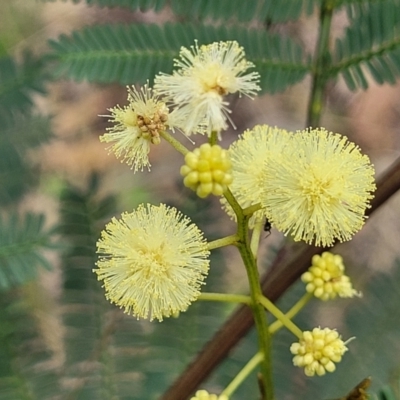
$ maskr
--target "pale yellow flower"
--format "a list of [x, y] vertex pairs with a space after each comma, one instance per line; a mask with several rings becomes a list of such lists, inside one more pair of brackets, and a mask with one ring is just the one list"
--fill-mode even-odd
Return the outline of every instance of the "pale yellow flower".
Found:
[[290, 348], [291, 353], [294, 355], [293, 361], [293, 365], [303, 368], [306, 375], [311, 376], [317, 375], [321, 376], [328, 372], [334, 372], [336, 368], [335, 364], [341, 361], [343, 355], [348, 349], [345, 342], [343, 342], [337, 331], [327, 328], [314, 328], [313, 331], [304, 331], [302, 339], [298, 342], [292, 344]]
[[[260, 203], [264, 185], [264, 165], [275, 164], [275, 159], [282, 157], [282, 154], [287, 148], [291, 134], [285, 130], [265, 125], [257, 125], [253, 129], [245, 131], [229, 148], [229, 154], [232, 164], [232, 170], [233, 180], [229, 188], [241, 207], [244, 208]], [[266, 215], [264, 209], [255, 212], [251, 218], [249, 224], [250, 228], [253, 228], [256, 222], [264, 220]], [[224, 197], [220, 199], [224, 209], [231, 218], [235, 219], [236, 217], [232, 209]]]
[[195, 396], [190, 399], [191, 400], [228, 400], [228, 397], [225, 395], [218, 396], [214, 394], [210, 394], [205, 390], [200, 390], [196, 392]]
[[365, 220], [365, 209], [371, 206], [369, 202], [373, 197], [372, 193], [375, 189], [374, 170], [368, 157], [360, 153], [360, 148], [339, 134], [333, 134], [321, 128], [312, 130], [306, 130], [296, 133], [291, 140], [290, 146], [282, 152], [282, 156], [265, 165], [264, 188], [261, 201], [269, 220], [276, 229], [293, 236], [295, 241], [302, 240], [320, 246], [331, 246], [335, 240], [344, 241], [350, 240], [355, 233], [361, 229]]
[[99, 280], [103, 280], [107, 298], [113, 303], [123, 308], [126, 313], [142, 318], [157, 319], [161, 321], [164, 317], [169, 317], [187, 309], [190, 304], [198, 298], [201, 286], [208, 272], [209, 265], [207, 244], [201, 231], [190, 220], [175, 209], [162, 204], [159, 206], [149, 205], [141, 205], [131, 213], [123, 213], [120, 219], [113, 218], [106, 226], [97, 244], [99, 259], [95, 271]]
[[227, 122], [230, 113], [229, 104], [224, 97], [228, 94], [237, 92], [252, 98], [260, 88], [257, 84], [260, 75], [256, 72], [246, 73], [246, 71], [255, 65], [245, 59], [244, 49], [235, 41], [227, 41], [225, 42], [217, 42], [199, 47], [197, 43], [189, 49], [182, 47], [180, 53], [180, 59], [175, 60], [175, 65], [178, 69], [174, 71], [172, 75], [162, 74], [156, 76], [154, 87], [157, 93], [164, 96], [168, 102], [176, 107], [176, 111], [186, 117], [186, 122], [181, 128], [187, 135], [201, 131], [200, 126], [209, 134], [213, 131], [219, 132], [228, 128]]
[[302, 281], [306, 283], [306, 291], [313, 294], [316, 297], [324, 301], [335, 298], [337, 296], [347, 298], [362, 295], [353, 288], [349, 277], [344, 274], [345, 268], [342, 257], [339, 255], [328, 252], [324, 252], [320, 255], [314, 255], [312, 258], [312, 265], [307, 272], [303, 273], [301, 277]]
[[185, 155], [185, 164], [181, 168], [181, 174], [184, 178], [184, 185], [195, 191], [199, 197], [203, 198], [207, 197], [211, 193], [217, 196], [221, 196], [228, 186], [232, 181], [231, 164], [227, 151], [223, 149], [218, 145], [212, 145], [206, 143]]
[[138, 91], [134, 86], [128, 88], [128, 99], [129, 105], [122, 108], [118, 105], [110, 109], [111, 114], [105, 117], [110, 117], [109, 122], [115, 124], [111, 127], [107, 128], [107, 132], [100, 137], [100, 141], [108, 143], [113, 143], [109, 148], [122, 162], [126, 162], [134, 171], [143, 170], [144, 167], [150, 168], [150, 163], [148, 157], [151, 144], [156, 145], [160, 143], [160, 139], [159, 132], [165, 130], [168, 124], [173, 128], [169, 119], [169, 112], [165, 103], [159, 100], [146, 85]]

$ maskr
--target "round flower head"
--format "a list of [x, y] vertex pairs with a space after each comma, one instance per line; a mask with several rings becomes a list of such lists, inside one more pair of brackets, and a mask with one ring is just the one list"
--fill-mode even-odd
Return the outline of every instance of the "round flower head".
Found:
[[200, 293], [200, 288], [208, 272], [209, 265], [207, 245], [202, 233], [190, 220], [175, 209], [163, 205], [157, 206], [149, 205], [142, 205], [132, 212], [122, 214], [121, 219], [114, 218], [106, 226], [97, 244], [99, 258], [95, 271], [99, 280], [103, 280], [107, 298], [113, 303], [123, 308], [125, 312], [139, 318], [162, 319], [186, 310], [192, 301], [196, 300]]
[[121, 161], [126, 163], [131, 166], [134, 171], [141, 170], [146, 166], [149, 170], [150, 164], [148, 154], [150, 150], [150, 144], [160, 144], [160, 139], [159, 132], [166, 129], [166, 124], [168, 120], [168, 109], [166, 105], [153, 95], [151, 89], [145, 86], [138, 92], [134, 86], [128, 88], [128, 97], [129, 105], [123, 108], [117, 106], [110, 109], [111, 115], [107, 116], [114, 126], [107, 128], [107, 132], [100, 137], [100, 141], [114, 144], [109, 148]]
[[[263, 168], [264, 164], [268, 165], [274, 163], [276, 158], [281, 157], [283, 152], [288, 145], [291, 135], [285, 130], [265, 125], [259, 125], [250, 130], [245, 131], [229, 148], [229, 154], [232, 164], [232, 170], [233, 180], [229, 188], [241, 207], [244, 208], [260, 203], [264, 184], [264, 175]], [[262, 209], [253, 214], [248, 225], [253, 228], [256, 221], [265, 219], [265, 211]], [[225, 198], [221, 198], [221, 202], [225, 210], [231, 218], [235, 219], [235, 214]]]
[[193, 400], [228, 400], [228, 397], [225, 395], [218, 396], [214, 394], [210, 394], [205, 390], [200, 390], [196, 392], [195, 396], [190, 399]]
[[181, 168], [181, 175], [184, 176], [184, 185], [196, 191], [197, 195], [202, 198], [206, 197], [211, 193], [217, 196], [221, 196], [228, 186], [232, 181], [231, 168], [231, 163], [227, 151], [222, 149], [219, 145], [212, 145], [205, 143], [193, 151], [186, 154], [185, 159], [185, 164]]
[[306, 375], [311, 376], [317, 375], [321, 376], [328, 372], [333, 372], [336, 368], [335, 364], [341, 361], [343, 355], [348, 349], [345, 342], [342, 341], [340, 336], [337, 331], [327, 328], [314, 328], [313, 331], [304, 331], [302, 339], [298, 342], [292, 344], [290, 348], [291, 353], [294, 355], [293, 361], [293, 365], [303, 368]]
[[246, 73], [246, 71], [255, 65], [245, 59], [244, 49], [235, 41], [227, 41], [225, 42], [217, 42], [199, 47], [197, 43], [189, 49], [182, 47], [180, 53], [180, 59], [175, 61], [175, 66], [179, 68], [172, 75], [162, 74], [155, 77], [155, 90], [166, 98], [168, 102], [176, 106], [178, 111], [186, 117], [186, 123], [181, 128], [187, 134], [195, 133], [199, 125], [203, 125], [209, 135], [213, 130], [218, 132], [227, 129], [227, 121], [230, 112], [229, 103], [224, 100], [224, 96], [230, 93], [244, 94], [252, 98], [260, 88], [257, 84], [260, 75], [256, 72]]
[[312, 266], [301, 277], [302, 281], [306, 283], [306, 291], [314, 294], [314, 296], [324, 301], [335, 298], [337, 296], [345, 298], [349, 297], [360, 296], [360, 293], [353, 289], [352, 284], [349, 277], [344, 274], [345, 269], [342, 257], [328, 252], [324, 252], [320, 255], [314, 255], [312, 258]]
[[296, 241], [301, 240], [320, 246], [331, 246], [336, 238], [340, 241], [349, 240], [363, 226], [365, 218], [365, 209], [369, 207], [369, 201], [375, 188], [374, 179], [374, 170], [367, 156], [360, 153], [360, 149], [341, 135], [331, 133], [322, 128], [313, 130], [306, 130], [296, 133], [291, 140], [292, 144], [272, 163], [266, 164], [264, 168], [265, 173], [264, 177], [265, 181], [261, 202], [266, 211], [267, 217], [274, 227], [286, 234], [290, 233]]

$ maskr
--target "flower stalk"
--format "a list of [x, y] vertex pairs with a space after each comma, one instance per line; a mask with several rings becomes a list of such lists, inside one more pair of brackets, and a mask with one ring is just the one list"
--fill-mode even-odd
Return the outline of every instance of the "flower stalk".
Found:
[[226, 396], [229, 398], [236, 390], [240, 385], [249, 375], [263, 360], [263, 356], [261, 352], [257, 352], [235, 377], [231, 382], [224, 390], [221, 394]]
[[180, 153], [184, 156], [190, 151], [171, 135], [165, 131], [160, 131], [159, 133], [161, 137], [169, 143]]
[[250, 306], [252, 303], [250, 296], [232, 294], [218, 293], [206, 293], [202, 292], [198, 298], [199, 300], [210, 301], [228, 302], [231, 303], [241, 303], [246, 304]]
[[291, 332], [297, 337], [300, 339], [303, 335], [302, 331], [292, 322], [290, 318], [286, 315], [267, 298], [265, 296], [261, 295], [259, 298], [259, 302], [273, 315]]
[[265, 388], [265, 398], [261, 400], [273, 400], [274, 396], [272, 374], [271, 345], [271, 336], [269, 332], [266, 314], [263, 306], [259, 302], [262, 292], [258, 271], [255, 258], [250, 247], [250, 241], [248, 233], [248, 223], [250, 216], [244, 216], [243, 211], [233, 195], [228, 189], [225, 193], [225, 197], [237, 216], [237, 225], [238, 229], [237, 234], [239, 238], [238, 248], [245, 266], [248, 278], [250, 289], [250, 294], [252, 302], [252, 307], [253, 315], [258, 335], [259, 350], [263, 358], [260, 367], [262, 375], [262, 381]]
[[[285, 314], [286, 318], [291, 319], [293, 319], [295, 315], [297, 315], [299, 311], [301, 311], [311, 299], [313, 294], [307, 293], [302, 297], [301, 297], [289, 311]], [[277, 319], [277, 320], [270, 324], [269, 329], [270, 333], [273, 334], [283, 327], [284, 325], [281, 320]]]
[[234, 235], [226, 236], [226, 237], [219, 239], [217, 239], [208, 243], [208, 249], [211, 250], [231, 245], [237, 245], [239, 239], [237, 235], [236, 234]]

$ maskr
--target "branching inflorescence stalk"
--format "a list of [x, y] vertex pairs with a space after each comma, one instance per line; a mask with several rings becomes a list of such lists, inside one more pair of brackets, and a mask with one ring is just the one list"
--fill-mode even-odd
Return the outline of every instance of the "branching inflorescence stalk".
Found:
[[262, 375], [262, 382], [265, 392], [265, 400], [274, 400], [273, 389], [271, 351], [271, 336], [269, 332], [268, 327], [265, 309], [259, 301], [262, 295], [260, 280], [255, 258], [251, 249], [248, 228], [249, 215], [245, 216], [242, 209], [230, 191], [226, 190], [225, 196], [235, 213], [237, 218], [237, 225], [238, 229], [237, 234], [239, 240], [237, 245], [247, 272], [250, 289], [250, 294], [252, 302], [251, 306], [258, 335], [259, 350], [263, 358], [260, 367]]

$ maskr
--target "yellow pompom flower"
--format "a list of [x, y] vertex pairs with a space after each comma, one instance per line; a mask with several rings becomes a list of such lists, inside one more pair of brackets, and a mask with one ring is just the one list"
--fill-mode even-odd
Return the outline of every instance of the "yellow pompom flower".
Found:
[[312, 258], [312, 266], [301, 277], [302, 281], [306, 284], [306, 291], [313, 294], [316, 297], [324, 301], [335, 298], [337, 296], [344, 298], [348, 298], [362, 295], [353, 288], [349, 277], [344, 274], [345, 268], [342, 257], [339, 255], [328, 252], [324, 252], [320, 255], [314, 255]]
[[364, 224], [366, 208], [370, 207], [369, 202], [376, 187], [374, 181], [374, 170], [367, 156], [361, 154], [358, 146], [348, 141], [346, 137], [326, 131], [324, 128], [310, 130], [304, 130], [293, 135], [291, 143], [274, 162], [265, 165], [264, 188], [261, 200], [268, 219], [276, 229], [293, 236], [295, 241], [303, 240], [318, 246], [331, 246], [335, 240], [348, 241]]
[[207, 197], [211, 193], [217, 196], [221, 196], [228, 186], [232, 181], [231, 164], [227, 151], [223, 149], [218, 145], [212, 145], [205, 143], [193, 151], [186, 154], [185, 159], [185, 165], [182, 166], [180, 171], [184, 179], [184, 185], [195, 191], [199, 197], [203, 198]]
[[293, 359], [293, 364], [304, 369], [305, 375], [310, 376], [318, 375], [321, 376], [328, 372], [334, 372], [336, 368], [335, 364], [341, 361], [343, 355], [348, 349], [345, 342], [343, 342], [337, 331], [327, 328], [315, 328], [311, 331], [304, 331], [302, 339], [298, 342], [292, 344], [290, 348], [291, 353], [295, 355]]
[[[244, 208], [260, 203], [264, 184], [264, 175], [263, 166], [275, 163], [275, 158], [280, 158], [288, 145], [291, 134], [285, 130], [265, 125], [257, 125], [253, 129], [245, 131], [229, 148], [229, 154], [232, 164], [232, 172], [233, 180], [229, 188], [241, 207]], [[253, 228], [256, 222], [265, 219], [265, 210], [261, 209], [253, 214], [249, 222], [250, 228]], [[232, 209], [225, 198], [221, 198], [221, 202], [225, 210], [231, 218], [235, 219], [236, 217]]]
[[210, 394], [205, 390], [200, 390], [196, 392], [194, 397], [191, 398], [191, 400], [228, 400], [228, 397], [225, 395], [218, 396], [214, 394]]
[[152, 90], [146, 85], [138, 91], [134, 86], [127, 88], [129, 105], [122, 108], [118, 105], [110, 109], [111, 114], [105, 117], [110, 117], [109, 122], [115, 124], [111, 127], [107, 128], [107, 132], [100, 137], [100, 142], [113, 143], [109, 148], [121, 162], [126, 162], [136, 172], [146, 167], [150, 170], [150, 163], [148, 157], [151, 144], [158, 145], [160, 141], [159, 131], [164, 131], [167, 127], [167, 122], [173, 128], [169, 119], [169, 112], [166, 104], [153, 95]]
[[94, 271], [103, 282], [107, 298], [126, 312], [140, 318], [157, 319], [162, 321], [163, 317], [169, 317], [187, 309], [190, 304], [200, 296], [200, 288], [208, 272], [209, 266], [207, 243], [197, 226], [175, 209], [162, 204], [159, 206], [149, 205], [141, 205], [131, 213], [123, 213], [120, 219], [113, 218], [105, 227], [97, 244], [98, 260]]
[[235, 41], [227, 41], [225, 42], [217, 42], [207, 45], [198, 46], [197, 42], [189, 49], [182, 47], [180, 53], [180, 59], [176, 59], [174, 65], [179, 68], [171, 75], [161, 74], [155, 77], [155, 87], [156, 93], [166, 97], [167, 102], [175, 106], [177, 111], [186, 117], [186, 123], [181, 128], [187, 134], [196, 133], [198, 125], [203, 125], [208, 135], [213, 131], [227, 130], [230, 110], [225, 95], [238, 92], [252, 98], [260, 88], [257, 84], [260, 75], [256, 72], [246, 73], [249, 68], [254, 67], [254, 64], [246, 60], [244, 49]]

